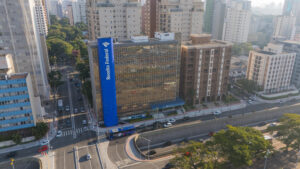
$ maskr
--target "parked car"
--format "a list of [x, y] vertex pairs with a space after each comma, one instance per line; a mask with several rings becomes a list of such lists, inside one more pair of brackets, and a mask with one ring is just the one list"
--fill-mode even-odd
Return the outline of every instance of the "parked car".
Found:
[[69, 112], [70, 110], [70, 106], [66, 106], [65, 109], [65, 111]]
[[269, 124], [271, 125], [268, 126], [272, 127], [277, 126], [277, 123], [273, 123], [275, 122]]
[[170, 119], [169, 118], [167, 122], [171, 123], [175, 123], [177, 121], [173, 118]]
[[86, 157], [87, 160], [90, 160], [92, 158], [90, 154], [87, 154]]
[[167, 128], [172, 126], [172, 123], [168, 122], [164, 124], [164, 127]]
[[76, 109], [75, 107], [74, 112], [77, 113], [78, 111], [77, 107]]
[[212, 113], [215, 115], [219, 115], [223, 113], [219, 110], [216, 111]]
[[86, 125], [87, 123], [87, 121], [86, 120], [82, 120], [82, 125]]
[[83, 130], [86, 131], [89, 129], [86, 127], [84, 127]]
[[80, 110], [81, 113], [85, 112], [85, 111], [84, 107], [81, 107]]
[[41, 140], [40, 143], [40, 145], [45, 145], [49, 144], [49, 140]]
[[7, 154], [6, 157], [8, 158], [12, 158], [16, 156], [17, 154], [17, 152], [11, 152]]
[[62, 136], [62, 132], [63, 131], [59, 130], [58, 129], [56, 137], [61, 137]]

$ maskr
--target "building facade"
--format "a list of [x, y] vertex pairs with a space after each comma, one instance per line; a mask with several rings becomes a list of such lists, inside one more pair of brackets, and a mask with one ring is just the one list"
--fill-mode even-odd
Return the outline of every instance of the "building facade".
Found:
[[247, 79], [255, 81], [258, 85], [262, 87], [264, 94], [268, 94], [277, 93], [289, 90], [291, 85], [292, 74], [295, 62], [296, 53], [287, 53], [283, 51], [283, 44], [276, 44], [270, 43], [261, 51], [250, 51], [248, 61], [247, 74], [246, 72]]
[[212, 38], [215, 39], [222, 40], [223, 36], [223, 31], [225, 16], [226, 9], [226, 5], [225, 0], [215, 0], [214, 2], [214, 6], [212, 20]]
[[[179, 34], [174, 37], [174, 33], [169, 33], [159, 34], [157, 32], [154, 39], [149, 39], [145, 36], [141, 36], [133, 37], [132, 40], [118, 42], [113, 44], [114, 60], [114, 66], [115, 78], [116, 92], [117, 112], [119, 117], [148, 112], [155, 109], [160, 109], [165, 107], [170, 107], [184, 104], [179, 98], [180, 53], [180, 45]], [[99, 74], [99, 60], [97, 43], [89, 43], [89, 56], [93, 98], [94, 112], [98, 114], [99, 119], [103, 119], [102, 105], [103, 101], [101, 91], [106, 90], [102, 88], [100, 82], [102, 79]]]
[[45, 36], [48, 34], [48, 19], [47, 12], [42, 0], [35, 0], [34, 8], [35, 14], [35, 18], [36, 24], [39, 34], [41, 34]]
[[26, 73], [19, 73], [17, 74], [3, 75], [2, 73], [0, 76], [0, 132], [4, 132], [21, 129], [27, 128], [35, 126], [36, 122], [36, 113], [40, 113], [41, 109], [40, 102], [36, 102], [33, 93], [33, 89], [30, 75]]
[[67, 5], [64, 11], [64, 16], [69, 19], [69, 21], [70, 25], [74, 25], [73, 12], [73, 10], [72, 5]]
[[282, 15], [284, 16], [277, 16], [275, 19], [274, 23], [275, 23], [274, 27], [273, 38], [278, 39], [278, 38], [283, 39], [290, 40], [294, 40], [295, 36], [296, 28], [296, 17], [294, 16], [286, 16]]
[[198, 35], [192, 35], [191, 37], [192, 41], [183, 44], [181, 49], [181, 64], [180, 87], [180, 96], [188, 103], [192, 105], [199, 104], [203, 102], [221, 100], [222, 96], [226, 95], [227, 91], [227, 87], [229, 78], [229, 74], [231, 55], [231, 48], [232, 44], [227, 42], [221, 41], [211, 40], [211, 35], [205, 34]]
[[161, 1], [157, 1], [157, 20], [156, 24], [157, 28], [157, 31], [166, 32], [177, 32], [181, 33], [181, 38], [184, 42], [185, 41], [189, 40], [191, 34], [198, 34], [202, 33], [203, 21], [204, 10], [203, 7], [203, 2], [200, 0], [189, 0], [183, 1], [179, 0], [173, 1], [175, 0], [159, 0]]
[[232, 0], [227, 3], [225, 15], [224, 23], [223, 27], [222, 40], [237, 43], [242, 43], [247, 42], [251, 18], [251, 1], [243, 0]]
[[73, 14], [74, 24], [82, 22], [86, 24], [87, 23], [86, 12], [86, 0], [74, 0], [72, 3], [72, 8]]
[[157, 26], [156, 24], [158, 16], [157, 15], [157, 4], [158, 6], [157, 0], [146, 0], [146, 1], [142, 8], [142, 33], [151, 38], [153, 38], [155, 33], [157, 30]]
[[118, 40], [125, 40], [130, 39], [131, 36], [137, 35], [141, 35], [141, 5], [139, 0], [87, 0], [86, 7], [86, 12], [88, 24], [88, 32], [90, 40], [95, 40], [99, 37], [112, 37]]
[[46, 70], [45, 68], [47, 60], [46, 62], [44, 58], [39, 34], [36, 24], [34, 13], [34, 0], [5, 0], [0, 2], [0, 11], [3, 11], [0, 14], [0, 53], [5, 54], [9, 53], [12, 54], [15, 69], [16, 73], [20, 73], [25, 72], [29, 73], [32, 79], [34, 95], [39, 96], [43, 99], [49, 99], [49, 89]]
[[212, 31], [214, 10], [215, 6], [215, 1], [217, 0], [206, 0], [206, 6], [204, 15], [204, 19], [203, 32], [207, 33], [211, 33]]
[[292, 41], [288, 40], [282, 42], [284, 46], [283, 47], [284, 52], [291, 53], [296, 53], [296, 56], [293, 71], [291, 83], [297, 87], [298, 88], [300, 88], [300, 42], [296, 41]]

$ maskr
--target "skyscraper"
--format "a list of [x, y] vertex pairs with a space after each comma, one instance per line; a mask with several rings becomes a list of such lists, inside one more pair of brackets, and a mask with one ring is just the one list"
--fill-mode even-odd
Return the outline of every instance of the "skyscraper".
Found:
[[226, 10], [226, 7], [225, 0], [215, 0], [214, 2], [214, 6], [212, 20], [212, 38], [215, 39], [222, 40], [223, 36], [223, 30], [224, 22], [225, 18], [224, 18]]
[[226, 8], [224, 24], [223, 27], [222, 40], [238, 43], [248, 42], [247, 41], [251, 18], [251, 1], [245, 0], [230, 0], [227, 4]]
[[87, 23], [86, 14], [86, 0], [74, 0], [72, 3], [72, 8], [73, 14], [74, 24], [81, 22], [86, 23]]
[[146, 1], [142, 8], [142, 32], [146, 35], [152, 38], [157, 29], [157, 13], [157, 0], [146, 0]]
[[206, 0], [206, 6], [204, 16], [204, 22], [203, 31], [206, 33], [211, 33], [212, 31], [213, 19], [215, 4], [215, 0]]
[[157, 5], [157, 10], [156, 10], [158, 18], [157, 16], [156, 21], [157, 19], [156, 26], [158, 31], [165, 32], [180, 32], [182, 36], [182, 40], [185, 41], [190, 39], [190, 35], [193, 34], [198, 34], [202, 33], [203, 19], [204, 10], [203, 7], [203, 2], [200, 0], [188, 0], [182, 1], [176, 0], [178, 1], [170, 0], [159, 0]]
[[39, 96], [43, 99], [49, 98], [49, 89], [48, 85], [46, 69], [45, 70], [46, 62], [44, 57], [42, 54], [42, 48], [39, 35], [39, 31], [37, 29], [35, 17], [34, 12], [34, 0], [4, 0], [0, 5], [0, 11], [2, 11], [0, 14], [0, 53], [8, 53], [12, 54], [14, 65], [15, 70], [17, 73], [21, 72], [25, 72], [30, 73], [31, 79], [32, 79], [34, 95]]
[[141, 5], [139, 0], [87, 0], [87, 6], [86, 6], [88, 26], [89, 39], [94, 40], [98, 37], [111, 37], [115, 38], [119, 40], [123, 40], [130, 39], [131, 36], [136, 35], [140, 35], [141, 31]]
[[41, 34], [45, 36], [48, 34], [48, 19], [47, 12], [42, 0], [34, 0], [34, 12], [36, 25], [38, 30], [39, 34]]
[[296, 17], [294, 16], [287, 16], [283, 15], [281, 16], [277, 16], [275, 19], [275, 23], [274, 27], [273, 38], [278, 39], [278, 38], [280, 39], [293, 40], [295, 37], [296, 25]]

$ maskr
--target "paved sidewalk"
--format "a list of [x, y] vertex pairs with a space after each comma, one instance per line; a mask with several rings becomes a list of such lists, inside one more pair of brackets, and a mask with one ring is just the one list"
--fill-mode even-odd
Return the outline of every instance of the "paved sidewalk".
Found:
[[109, 159], [107, 150], [108, 150], [109, 141], [104, 138], [100, 140], [102, 142], [98, 143], [99, 151], [100, 156], [103, 168], [104, 169], [117, 169], [118, 167]]
[[42, 154], [35, 156], [35, 157], [40, 159], [42, 164], [42, 165], [41, 169], [55, 169], [55, 162], [54, 164], [55, 157], [55, 153], [56, 152], [52, 151], [50, 152], [46, 155], [40, 155]]

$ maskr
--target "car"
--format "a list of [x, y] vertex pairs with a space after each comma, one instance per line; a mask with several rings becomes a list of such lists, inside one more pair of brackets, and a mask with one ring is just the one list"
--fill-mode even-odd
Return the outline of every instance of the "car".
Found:
[[87, 127], [83, 127], [83, 130], [86, 131], [89, 129]]
[[85, 125], [87, 124], [87, 121], [86, 120], [82, 120], [82, 124]]
[[70, 106], [66, 106], [65, 109], [65, 111], [68, 111], [66, 112], [70, 111]]
[[87, 160], [90, 160], [92, 158], [90, 154], [87, 154], [86, 157]]
[[220, 115], [222, 112], [220, 110], [218, 110], [212, 113], [215, 115]]
[[81, 113], [85, 112], [85, 108], [83, 107], [81, 107], [80, 110]]
[[75, 107], [74, 112], [77, 113], [78, 111], [77, 107], [76, 109]]
[[49, 140], [41, 140], [40, 143], [40, 145], [45, 145], [49, 144]]
[[167, 122], [174, 123], [176, 122], [176, 120], [172, 118], [170, 120], [169, 118]]
[[281, 99], [279, 103], [282, 104], [283, 102]]
[[38, 152], [43, 152], [48, 150], [50, 148], [46, 145], [44, 145], [38, 149]]
[[273, 123], [275, 122], [271, 123], [268, 125], [271, 127], [277, 126], [277, 123]]
[[62, 132], [63, 131], [59, 130], [58, 129], [56, 137], [61, 137], [62, 136]]
[[251, 104], [252, 104], [252, 100], [248, 100], [248, 103]]
[[164, 127], [167, 128], [172, 126], [172, 123], [168, 122], [164, 124]]
[[17, 154], [17, 152], [11, 152], [7, 154], [6, 157], [8, 158], [12, 158], [16, 156]]
[[163, 169], [170, 169], [176, 167], [171, 163], [167, 163], [164, 167]]

